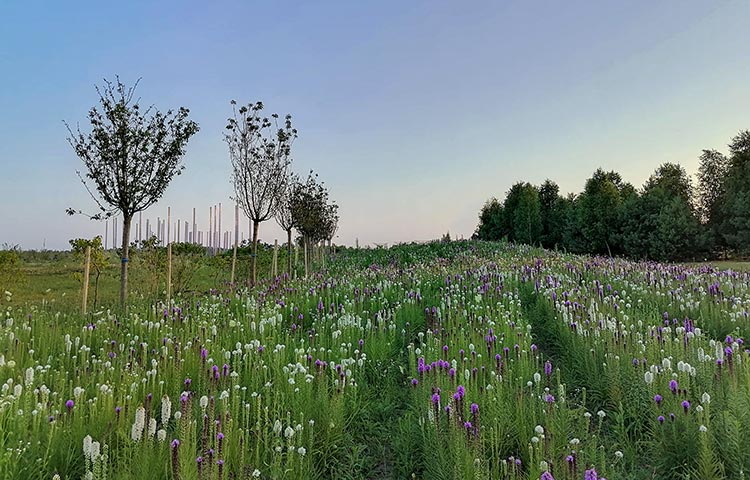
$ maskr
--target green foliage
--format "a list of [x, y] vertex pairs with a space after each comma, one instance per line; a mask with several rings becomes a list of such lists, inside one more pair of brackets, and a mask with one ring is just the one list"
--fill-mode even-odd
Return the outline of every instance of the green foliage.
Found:
[[11, 290], [16, 286], [20, 284], [22, 279], [21, 262], [17, 246], [4, 245], [0, 252], [0, 295], [5, 296], [3, 292]]
[[504, 221], [504, 209], [502, 204], [494, 196], [484, 204], [479, 214], [479, 224], [475, 233], [475, 237], [480, 240], [500, 240], [505, 233], [503, 229]]

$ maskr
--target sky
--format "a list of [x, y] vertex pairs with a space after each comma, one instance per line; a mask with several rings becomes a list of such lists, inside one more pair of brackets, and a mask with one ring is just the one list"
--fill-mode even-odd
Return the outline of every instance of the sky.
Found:
[[[233, 98], [239, 103], [263, 101], [268, 113], [292, 114], [299, 136], [293, 147], [293, 169], [302, 174], [314, 168], [341, 209], [337, 243], [368, 245], [436, 239], [448, 231], [453, 238], [469, 237], [476, 228], [480, 208], [489, 197], [502, 197], [514, 182], [555, 180], [563, 193], [578, 192], [597, 167], [618, 171], [624, 179], [639, 187], [662, 162], [677, 162], [694, 174], [702, 148], [724, 150], [733, 135], [750, 127], [750, 4], [748, 0], [602, 1], [285, 1], [143, 1], [113, 2], [4, 0], [0, 7], [0, 243], [27, 249], [67, 249], [69, 239], [104, 234], [105, 226], [81, 216], [67, 217], [66, 207], [95, 212], [95, 206], [75, 172], [84, 167], [68, 143], [63, 120], [86, 129], [86, 113], [97, 101], [95, 86], [118, 75], [128, 85], [141, 78], [137, 92], [142, 104], [153, 104], [161, 110], [186, 106], [201, 129], [187, 147], [184, 173], [173, 180], [162, 199], [144, 214], [144, 218], [164, 218], [170, 206], [173, 219], [189, 219], [196, 207], [200, 229], [206, 230], [210, 207], [222, 203], [224, 229], [233, 221], [230, 163], [223, 134]], [[260, 238], [267, 242], [286, 237], [272, 220], [261, 224]]]

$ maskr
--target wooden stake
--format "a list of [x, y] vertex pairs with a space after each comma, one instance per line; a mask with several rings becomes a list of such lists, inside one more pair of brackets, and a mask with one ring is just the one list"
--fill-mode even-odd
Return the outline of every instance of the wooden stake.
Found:
[[237, 255], [237, 251], [239, 235], [239, 206], [235, 204], [235, 238], [234, 242], [232, 263], [231, 272], [231, 276], [230, 283], [234, 285], [236, 268]]
[[167, 304], [169, 308], [171, 296], [172, 282], [172, 245], [170, 242], [167, 246]]
[[278, 262], [277, 264], [278, 256], [278, 239], [275, 239], [274, 249], [273, 252], [272, 271], [272, 275], [274, 278], [278, 276]]
[[307, 241], [303, 241], [304, 249], [304, 264], [305, 278], [307, 278], [308, 274], [308, 254]]
[[90, 245], [86, 247], [84, 270], [83, 284], [82, 301], [82, 312], [85, 316], [87, 312], [87, 303], [89, 280], [90, 267], [91, 251], [91, 247]]

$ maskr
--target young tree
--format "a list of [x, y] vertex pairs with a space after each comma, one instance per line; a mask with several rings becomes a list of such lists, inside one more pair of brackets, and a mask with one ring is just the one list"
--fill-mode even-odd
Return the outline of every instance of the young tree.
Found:
[[291, 275], [292, 270], [292, 230], [294, 227], [294, 220], [292, 215], [291, 204], [292, 197], [295, 186], [299, 181], [296, 175], [292, 175], [288, 178], [283, 190], [275, 216], [276, 222], [287, 234], [287, 262], [288, 260], [287, 271]]
[[292, 127], [291, 115], [287, 115], [280, 126], [278, 114], [271, 114], [271, 119], [262, 116], [263, 102], [258, 102], [236, 109], [236, 102], [232, 99], [233, 117], [228, 119], [225, 136], [233, 169], [232, 178], [236, 201], [253, 224], [252, 284], [257, 282], [257, 251], [259, 224], [274, 216], [279, 206], [287, 181], [287, 170], [291, 160], [291, 148], [294, 140], [297, 136], [297, 130]]
[[[77, 173], [101, 211], [91, 217], [99, 219], [120, 212], [123, 220], [122, 227], [120, 304], [124, 308], [127, 297], [129, 239], [132, 220], [135, 214], [142, 211], [157, 202], [174, 176], [180, 174], [184, 167], [181, 163], [188, 141], [199, 129], [197, 123], [188, 119], [189, 109], [181, 107], [174, 113], [171, 109], [164, 114], [152, 106], [142, 109], [134, 95], [138, 82], [128, 89], [117, 77], [116, 82], [105, 81], [104, 87], [96, 87], [100, 105], [92, 107], [87, 115], [92, 128], [89, 133], [82, 133], [78, 126], [74, 132], [66, 122], [69, 135], [69, 142], [86, 167], [85, 178], [93, 183], [99, 198], [92, 191], [84, 177]], [[75, 214], [75, 210], [68, 208], [68, 214]]]
[[328, 203], [328, 191], [323, 184], [317, 182], [317, 175], [311, 171], [305, 183], [299, 182], [295, 184], [290, 204], [294, 226], [302, 236], [307, 249], [311, 251], [312, 245], [325, 239], [331, 232], [331, 224], [337, 221], [337, 205]]
[[90, 266], [95, 271], [94, 307], [98, 302], [98, 289], [101, 273], [110, 266], [106, 252], [104, 250], [101, 236], [97, 236], [92, 239], [79, 238], [69, 240], [73, 254], [80, 260], [85, 261], [85, 254], [87, 247], [91, 247]]

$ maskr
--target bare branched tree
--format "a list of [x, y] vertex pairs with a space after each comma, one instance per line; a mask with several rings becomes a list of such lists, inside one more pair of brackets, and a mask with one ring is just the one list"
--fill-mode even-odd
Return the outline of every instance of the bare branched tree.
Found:
[[257, 282], [257, 255], [258, 233], [260, 223], [269, 219], [276, 213], [287, 181], [287, 170], [291, 160], [291, 147], [298, 131], [292, 127], [291, 115], [287, 115], [280, 127], [278, 114], [271, 115], [272, 120], [261, 116], [263, 108], [262, 101], [237, 108], [236, 102], [232, 99], [233, 117], [228, 119], [225, 136], [233, 169], [232, 178], [235, 194], [235, 200], [253, 223], [253, 233], [252, 284]]
[[[138, 83], [128, 89], [117, 77], [115, 82], [104, 80], [105, 84], [96, 88], [99, 98], [100, 107], [94, 106], [89, 110], [88, 119], [91, 125], [91, 133], [82, 133], [79, 127], [74, 130], [65, 122], [69, 135], [69, 142], [86, 167], [85, 177], [77, 172], [87, 190], [99, 207], [100, 212], [90, 217], [96, 219], [106, 218], [117, 212], [121, 213], [123, 218], [122, 239], [120, 304], [124, 308], [127, 298], [128, 260], [131, 222], [135, 214], [144, 210], [157, 202], [174, 176], [179, 175], [184, 168], [181, 162], [188, 141], [199, 129], [197, 123], [188, 119], [189, 109], [181, 107], [175, 112], [170, 110], [163, 114], [153, 106], [142, 109], [133, 96]], [[70, 215], [81, 212], [70, 208], [66, 210]], [[87, 181], [91, 181], [98, 196], [94, 194]]]

